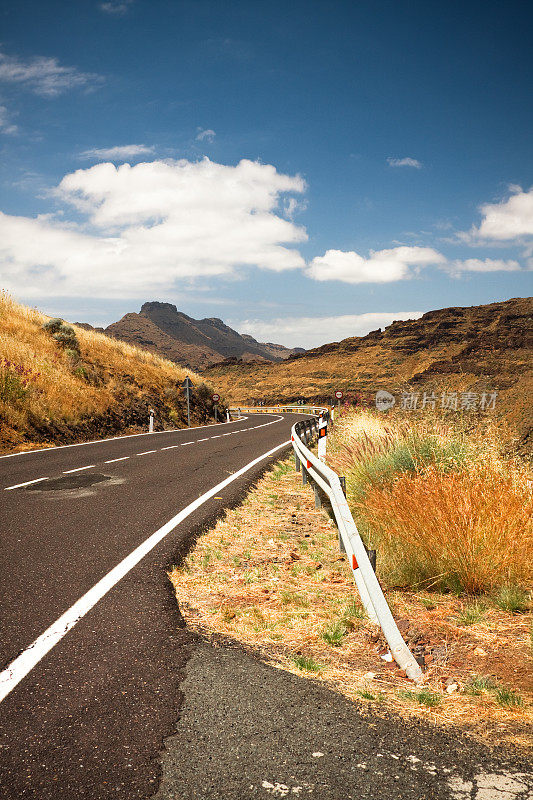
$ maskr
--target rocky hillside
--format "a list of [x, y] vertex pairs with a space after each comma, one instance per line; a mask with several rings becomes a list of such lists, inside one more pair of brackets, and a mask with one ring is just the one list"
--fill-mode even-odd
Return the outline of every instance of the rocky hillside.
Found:
[[[176, 305], [160, 302], [147, 302], [142, 307], [140, 313], [128, 313], [122, 319], [106, 328], [105, 334], [158, 354], [165, 358], [192, 369], [201, 370], [213, 364], [229, 359], [247, 362], [255, 361], [278, 362], [298, 352], [304, 352], [301, 348], [289, 349], [281, 345], [270, 343], [261, 343], [248, 335], [242, 335], [228, 326], [220, 318], [209, 318], [196, 320], [177, 310]], [[91, 326], [83, 325], [86, 329]]]
[[343, 390], [346, 398], [373, 403], [373, 396], [379, 388], [394, 393], [400, 404], [403, 390], [419, 394], [419, 405], [425, 392], [435, 391], [438, 398], [454, 391], [460, 394], [469, 390], [477, 396], [473, 399], [479, 406], [483, 392], [498, 391], [495, 413], [509, 423], [521, 438], [523, 449], [527, 448], [532, 429], [531, 393], [533, 389], [533, 298], [516, 298], [503, 302], [463, 308], [455, 307], [429, 312], [417, 320], [394, 322], [384, 330], [374, 331], [363, 337], [352, 337], [314, 349], [276, 365], [218, 365], [205, 372], [231, 402], [290, 401], [302, 398], [315, 401], [331, 400], [336, 389]]

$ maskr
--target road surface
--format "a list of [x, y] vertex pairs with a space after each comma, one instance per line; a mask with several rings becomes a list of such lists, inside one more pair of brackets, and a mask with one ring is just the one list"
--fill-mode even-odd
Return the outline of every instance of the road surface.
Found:
[[[286, 441], [296, 416], [258, 415], [228, 424], [121, 438], [0, 458], [2, 611], [1, 638], [2, 690], [9, 693], [0, 705], [0, 796], [5, 800], [20, 798], [146, 798], [155, 791], [159, 770], [158, 755], [163, 737], [173, 731], [178, 701], [180, 672], [187, 658], [187, 635], [179, 626], [179, 613], [165, 572], [190, 545], [191, 537], [214, 520], [221, 510], [239, 501], [248, 486], [267, 464], [283, 453], [283, 448], [260, 460], [235, 481], [232, 475]], [[66, 636], [56, 630], [39, 642], [40, 637], [142, 544], [188, 506], [193, 509], [91, 607], [91, 596], [60, 629], [70, 628]], [[200, 496], [227, 480], [232, 481], [194, 509]]]
[[133, 436], [0, 458], [2, 593], [0, 704], [0, 797], [4, 800], [146, 800], [243, 800], [296, 797], [318, 800], [525, 800], [533, 797], [533, 781], [527, 760], [513, 751], [492, 751], [456, 735], [449, 735], [428, 725], [362, 709], [321, 684], [269, 667], [236, 647], [207, 645], [184, 629], [166, 572], [222, 510], [240, 501], [253, 479], [282, 453], [296, 415], [252, 415], [238, 422], [188, 430]]

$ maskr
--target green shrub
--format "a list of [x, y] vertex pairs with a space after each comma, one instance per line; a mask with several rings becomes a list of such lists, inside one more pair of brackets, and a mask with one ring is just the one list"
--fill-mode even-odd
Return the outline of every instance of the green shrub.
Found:
[[530, 608], [530, 597], [528, 592], [518, 586], [510, 584], [506, 584], [500, 588], [494, 598], [495, 604], [501, 609], [513, 613], [524, 613]]
[[43, 329], [52, 334], [56, 333], [60, 330], [64, 323], [62, 319], [58, 318], [52, 318], [42, 325]]

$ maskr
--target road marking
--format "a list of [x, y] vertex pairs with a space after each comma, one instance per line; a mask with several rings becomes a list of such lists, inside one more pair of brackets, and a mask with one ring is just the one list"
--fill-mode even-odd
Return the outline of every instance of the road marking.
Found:
[[222, 434], [224, 436], [228, 436], [233, 434], [230, 433], [226, 433]]
[[147, 539], [118, 564], [66, 611], [25, 650], [0, 673], [0, 703], [56, 644], [127, 574], [161, 541], [191, 514], [220, 491], [247, 472], [263, 460], [290, 444], [289, 439], [258, 457], [209, 490], [187, 506]]
[[158, 451], [154, 449], [154, 450], [145, 451], [137, 454], [135, 455], [142, 456], [148, 454], [157, 452]]
[[173, 446], [168, 446], [161, 448], [161, 450], [165, 450], [172, 449], [182, 446], [180, 445], [171, 445]]
[[129, 459], [129, 456], [125, 456], [127, 457], [124, 457], [108, 460], [104, 462], [104, 463], [108, 464]]
[[210, 437], [211, 439], [220, 438], [221, 438], [222, 435], [217, 435]]
[[210, 438], [209, 437], [205, 437], [207, 438], [203, 438], [196, 441], [198, 442], [206, 441]]
[[96, 465], [92, 464], [94, 465], [89, 465], [82, 467], [69, 470], [63, 472], [63, 474], [68, 474], [84, 470], [95, 467]]
[[[112, 441], [128, 438], [132, 438], [144, 436], [154, 436], [158, 435], [186, 431], [190, 429], [184, 428], [182, 429], [173, 429], [165, 431], [158, 431], [150, 433], [149, 432], [111, 437], [104, 439], [66, 445], [43, 448], [27, 451], [22, 451], [17, 453], [13, 453], [0, 456], [0, 459], [9, 458], [25, 455], [31, 455], [36, 453], [53, 452], [62, 449], [102, 443]], [[212, 423], [208, 425], [198, 426], [193, 430], [209, 427], [213, 427], [222, 423]], [[240, 422], [249, 417], [243, 417], [240, 419], [232, 420], [224, 425]]]
[[181, 444], [181, 446], [184, 446], [196, 443], [193, 441], [189, 441], [191, 442], [186, 442]]
[[37, 483], [37, 482], [44, 481], [48, 479], [48, 477], [43, 477], [36, 479], [8, 487], [5, 487], [5, 490], [10, 490], [18, 488]]

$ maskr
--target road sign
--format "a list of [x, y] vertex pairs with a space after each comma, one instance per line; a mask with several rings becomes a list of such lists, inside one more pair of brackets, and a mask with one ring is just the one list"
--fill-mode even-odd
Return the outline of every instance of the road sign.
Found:
[[212, 397], [213, 402], [218, 402], [220, 398], [220, 395], [218, 394], [213, 394]]
[[184, 381], [183, 380], [182, 387], [183, 389], [189, 391], [192, 387], [193, 389], [193, 384], [189, 377], [187, 376]]
[[339, 400], [343, 398], [343, 393], [341, 390], [337, 390], [336, 392], [335, 390], [335, 398]]

